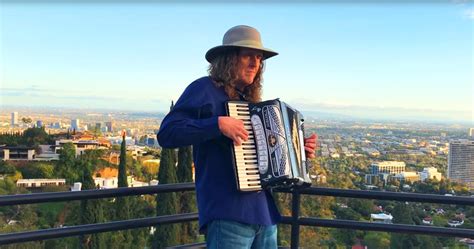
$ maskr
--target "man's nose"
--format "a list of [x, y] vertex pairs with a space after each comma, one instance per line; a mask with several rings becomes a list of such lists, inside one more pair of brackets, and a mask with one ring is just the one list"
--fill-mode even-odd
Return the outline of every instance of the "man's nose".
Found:
[[250, 64], [252, 65], [256, 65], [259, 60], [258, 56], [256, 55], [252, 56], [250, 56]]

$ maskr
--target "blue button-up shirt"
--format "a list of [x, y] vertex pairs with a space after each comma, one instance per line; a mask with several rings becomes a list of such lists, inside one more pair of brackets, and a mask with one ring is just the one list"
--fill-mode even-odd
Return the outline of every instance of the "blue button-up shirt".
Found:
[[226, 116], [225, 103], [229, 98], [223, 89], [216, 87], [209, 77], [203, 77], [193, 82], [187, 87], [170, 112], [163, 120], [158, 135], [158, 140], [161, 146], [172, 148], [193, 145], [193, 157], [195, 168], [195, 176], [200, 228], [202, 229], [211, 221], [215, 219], [231, 220], [249, 224], [272, 225], [279, 221], [280, 216], [271, 194], [267, 191], [244, 193], [237, 190], [231, 152], [232, 140], [224, 136], [218, 128], [218, 116]]

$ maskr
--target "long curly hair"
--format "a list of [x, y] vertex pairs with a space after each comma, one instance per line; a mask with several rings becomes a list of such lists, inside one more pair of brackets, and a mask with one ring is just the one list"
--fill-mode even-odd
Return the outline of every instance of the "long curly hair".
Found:
[[[209, 75], [217, 87], [222, 87], [227, 94], [231, 100], [240, 100], [239, 95], [236, 88], [238, 80], [237, 74], [238, 64], [238, 60], [239, 48], [234, 48], [236, 49], [231, 49], [224, 53], [216, 57], [210, 64], [208, 70]], [[246, 100], [250, 102], [255, 103], [261, 101], [262, 87], [263, 79], [262, 75], [264, 70], [264, 61], [261, 61], [259, 70], [256, 75], [252, 84], [244, 88], [243, 94]]]

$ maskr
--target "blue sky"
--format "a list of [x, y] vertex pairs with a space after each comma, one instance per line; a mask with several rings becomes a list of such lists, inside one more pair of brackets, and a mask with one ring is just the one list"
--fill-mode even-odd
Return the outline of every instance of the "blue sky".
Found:
[[312, 3], [285, 4], [276, 2], [253, 4], [234, 3], [220, 4], [205, 1], [198, 4], [147, 3], [135, 4], [125, 1], [82, 4], [60, 4], [47, 1], [39, 4], [25, 2], [0, 1], [1, 29], [0, 64], [1, 68], [0, 101], [1, 106], [50, 106], [152, 111], [166, 111], [171, 100], [176, 100], [187, 85], [195, 79], [206, 74], [207, 64], [203, 56], [209, 48], [220, 44], [225, 31], [235, 25], [246, 24], [260, 29], [264, 45], [281, 54], [267, 61], [264, 85], [264, 99], [279, 98], [302, 110], [330, 112], [375, 118], [393, 118], [451, 120], [474, 122], [474, 88], [473, 59], [474, 8], [472, 1], [465, 1], [398, 4], [394, 2], [384, 4]]

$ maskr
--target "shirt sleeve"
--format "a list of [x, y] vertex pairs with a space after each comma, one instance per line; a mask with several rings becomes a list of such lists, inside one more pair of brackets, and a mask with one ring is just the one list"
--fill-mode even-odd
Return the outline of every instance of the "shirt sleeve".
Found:
[[[205, 87], [204, 89], [195, 82], [187, 87], [170, 112], [163, 120], [157, 135], [158, 141], [161, 146], [167, 148], [173, 148], [191, 145], [195, 145], [218, 137], [222, 135], [218, 127], [218, 116], [209, 113], [212, 109], [211, 96], [207, 93]], [[205, 111], [207, 115], [200, 115]]]

